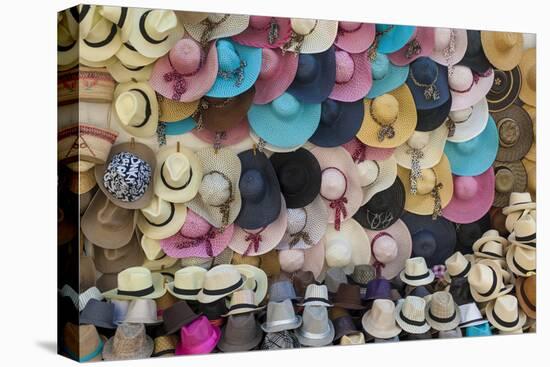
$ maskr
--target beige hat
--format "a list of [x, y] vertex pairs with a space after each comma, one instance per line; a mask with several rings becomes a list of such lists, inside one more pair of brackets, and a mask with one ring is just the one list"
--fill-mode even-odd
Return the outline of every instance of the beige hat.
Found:
[[135, 8], [133, 16], [132, 30], [130, 34], [129, 40], [132, 46], [141, 54], [147, 57], [156, 58], [163, 56], [184, 36], [185, 32], [174, 11], [170, 10]]
[[427, 332], [432, 327], [427, 323], [425, 315], [426, 302], [423, 298], [415, 296], [407, 296], [404, 300], [400, 300], [397, 305], [395, 312], [395, 319], [398, 325], [405, 331], [411, 334], [422, 334]]
[[153, 68], [153, 64], [146, 65], [142, 66], [134, 66], [126, 65], [120, 61], [114, 63], [106, 66], [107, 69], [111, 75], [118, 83], [141, 82], [147, 82], [150, 78]]
[[506, 261], [509, 270], [519, 277], [527, 277], [532, 275], [536, 273], [536, 250], [522, 247], [516, 245], [512, 245], [508, 250], [506, 254]]
[[156, 134], [158, 123], [158, 102], [154, 90], [145, 82], [131, 82], [117, 85], [114, 94], [113, 110], [112, 115], [121, 127], [130, 134], [137, 137], [149, 137]]
[[192, 38], [204, 45], [209, 41], [221, 38], [228, 37], [239, 34], [247, 28], [249, 23], [249, 15], [225, 14], [214, 13], [208, 14], [205, 18], [198, 22], [196, 21], [204, 16], [202, 14], [191, 16], [188, 13], [181, 18], [183, 18], [185, 30], [187, 31]]
[[467, 277], [472, 266], [472, 262], [467, 258], [459, 251], [458, 251], [445, 260], [446, 273], [445, 271], [445, 279], [449, 284], [453, 278], [463, 277]]
[[387, 339], [392, 338], [400, 334], [401, 328], [396, 323], [394, 313], [395, 315], [395, 305], [393, 301], [388, 299], [376, 299], [373, 303], [372, 308], [363, 315], [362, 322], [363, 329], [370, 335], [376, 338]]
[[80, 34], [79, 39], [79, 56], [92, 62], [102, 62], [114, 56], [122, 44], [119, 30], [115, 24], [100, 15], [98, 11], [93, 14], [92, 25], [89, 31], [86, 35]]
[[93, 68], [103, 68], [108, 66], [116, 62], [117, 62], [117, 60], [116, 56], [113, 56], [105, 60], [101, 61], [94, 61], [86, 60], [81, 54], [79, 57], [79, 63], [82, 65]]
[[326, 285], [320, 285], [313, 283], [307, 286], [304, 297], [300, 305], [301, 306], [318, 306], [331, 307], [333, 306], [329, 299], [328, 293], [328, 289]]
[[523, 38], [522, 33], [485, 31], [481, 31], [481, 40], [484, 52], [487, 58], [494, 67], [503, 71], [509, 71], [516, 67], [520, 62], [523, 52]]
[[83, 362], [90, 362], [101, 361], [101, 349], [103, 345], [104, 337], [100, 336], [95, 326], [90, 324], [88, 325], [78, 325], [68, 322], [63, 327], [63, 348], [65, 352], [78, 361]]
[[174, 281], [166, 284], [166, 288], [168, 292], [178, 299], [189, 300], [196, 300], [198, 294], [202, 288], [205, 275], [207, 270], [199, 266], [187, 266], [177, 271], [174, 275]]
[[521, 217], [514, 223], [513, 230], [507, 239], [513, 244], [530, 249], [536, 249], [536, 222], [534, 218], [531, 214], [526, 214]]
[[393, 155], [384, 160], [366, 160], [356, 164], [357, 170], [359, 174], [360, 182], [363, 194], [362, 205], [364, 205], [376, 194], [390, 187], [394, 182], [397, 175], [397, 161]]
[[472, 247], [473, 252], [476, 257], [484, 258], [497, 259], [501, 259], [505, 256], [505, 251], [508, 245], [506, 238], [500, 236], [498, 230], [492, 229], [487, 231], [483, 234], [481, 238], [475, 241]]
[[130, 301], [126, 315], [124, 321], [126, 323], [158, 324], [163, 322], [157, 315], [157, 305], [154, 299], [135, 299]]
[[325, 243], [326, 262], [328, 267], [341, 267], [363, 265], [369, 264], [371, 257], [371, 249], [369, 237], [365, 231], [358, 222], [353, 219], [348, 219], [341, 224], [340, 232], [331, 226], [327, 228], [324, 239]]
[[454, 302], [453, 297], [449, 292], [440, 291], [432, 294], [426, 306], [426, 319], [432, 328], [439, 331], [448, 331], [456, 328], [459, 324], [461, 319], [459, 306]]
[[426, 132], [420, 131], [414, 131], [407, 141], [403, 144], [397, 147], [394, 152], [394, 156], [399, 166], [409, 169], [416, 168], [424, 169], [432, 167], [439, 163], [443, 154], [443, 150], [447, 139], [448, 131], [447, 125], [443, 124], [435, 130]]
[[502, 211], [504, 215], [508, 215], [513, 212], [527, 210], [536, 209], [536, 203], [532, 201], [531, 196], [528, 192], [511, 192], [509, 200], [509, 205], [503, 208]]
[[148, 205], [140, 210], [140, 215], [138, 216], [137, 225], [138, 227], [144, 235], [150, 238], [158, 240], [165, 239], [177, 233], [182, 227], [185, 221], [187, 214], [187, 208], [185, 204], [176, 204], [164, 200], [155, 195]]
[[228, 265], [219, 265], [208, 270], [204, 277], [203, 286], [197, 296], [197, 300], [201, 303], [211, 303], [222, 298], [223, 298], [244, 287], [246, 279], [239, 271], [236, 266], [227, 264]]
[[258, 267], [248, 264], [239, 264], [234, 266], [241, 274], [245, 279], [243, 289], [249, 289], [254, 291], [255, 299], [255, 303], [259, 305], [263, 301], [267, 294], [268, 286], [268, 280], [266, 272]]
[[265, 308], [265, 306], [259, 306], [255, 301], [255, 294], [253, 290], [249, 289], [242, 289], [232, 294], [230, 302], [228, 308], [228, 312], [222, 317], [228, 317], [228, 316], [259, 311]]
[[140, 240], [141, 248], [142, 248], [146, 258], [151, 261], [158, 260], [166, 256], [164, 252], [160, 246], [160, 241], [146, 236], [147, 235], [142, 235]]
[[[57, 62], [58, 66], [65, 70], [72, 68], [78, 63], [79, 49], [77, 40], [78, 36], [71, 34], [70, 25], [72, 16], [69, 10], [62, 13], [58, 13], [57, 36], [58, 41], [57, 50]], [[93, 17], [89, 17], [90, 20]]]
[[468, 276], [468, 282], [470, 286], [471, 293], [475, 301], [480, 302], [484, 302], [492, 300], [511, 291], [513, 286], [504, 284], [504, 272], [498, 262], [493, 260], [485, 259], [474, 264]]
[[291, 22], [292, 34], [290, 40], [283, 46], [283, 50], [298, 53], [310, 54], [323, 52], [330, 48], [334, 42], [336, 38], [338, 30], [338, 21], [310, 19], [293, 18], [289, 21]]
[[117, 288], [106, 292], [102, 295], [106, 298], [111, 299], [131, 300], [140, 298], [153, 299], [160, 298], [166, 291], [164, 287], [164, 277], [158, 273], [152, 273], [149, 269], [142, 267], [131, 267], [120, 272], [117, 277]]
[[120, 35], [122, 42], [128, 41], [129, 35], [132, 29], [133, 18], [133, 14], [134, 8], [127, 7], [113, 6], [99, 6], [99, 14], [113, 23], [117, 25], [120, 31]]
[[158, 59], [155, 57], [147, 57], [141, 54], [133, 47], [129, 41], [124, 42], [116, 54], [116, 58], [123, 64], [129, 67], [139, 67], [152, 64]]
[[175, 11], [178, 18], [182, 24], [197, 24], [204, 20], [204, 19], [208, 18], [209, 13], [204, 12], [186, 11]]
[[506, 295], [499, 297], [494, 301], [488, 304], [486, 310], [486, 317], [493, 326], [499, 330], [507, 332], [514, 331], [522, 328], [525, 323], [527, 318], [525, 313], [518, 306], [518, 301], [516, 297], [511, 295]]
[[422, 257], [415, 257], [407, 259], [405, 264], [405, 268], [400, 274], [400, 278], [405, 284], [413, 286], [418, 286], [430, 284], [434, 279], [434, 274], [431, 269], [428, 269], [425, 259]]
[[532, 106], [536, 106], [536, 48], [530, 48], [523, 53], [519, 66], [521, 72], [522, 80], [519, 97], [525, 103]]
[[365, 336], [363, 333], [360, 332], [347, 335], [343, 335], [341, 339], [340, 340], [340, 345], [360, 345], [365, 344]]

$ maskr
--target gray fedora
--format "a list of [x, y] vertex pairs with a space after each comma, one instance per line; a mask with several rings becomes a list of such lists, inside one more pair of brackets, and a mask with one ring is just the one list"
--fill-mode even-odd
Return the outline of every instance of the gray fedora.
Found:
[[316, 347], [328, 345], [332, 343], [335, 335], [335, 330], [333, 325], [328, 316], [327, 308], [322, 306], [305, 306], [302, 318], [303, 318], [303, 324], [297, 331], [297, 335], [300, 345]]
[[223, 328], [221, 338], [217, 346], [221, 351], [226, 352], [248, 351], [258, 346], [262, 340], [263, 336], [262, 330], [253, 313], [246, 313], [248, 314], [230, 315], [226, 324]]
[[104, 302], [94, 299], [90, 299], [82, 311], [80, 317], [80, 324], [91, 324], [97, 327], [105, 328], [110, 329], [114, 329], [117, 327], [113, 322], [114, 305], [111, 303]]

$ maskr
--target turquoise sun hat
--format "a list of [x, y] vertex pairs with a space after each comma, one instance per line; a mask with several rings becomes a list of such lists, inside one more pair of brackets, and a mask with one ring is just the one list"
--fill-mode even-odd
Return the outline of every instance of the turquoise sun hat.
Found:
[[494, 163], [497, 153], [499, 145], [499, 138], [497, 128], [493, 117], [489, 116], [487, 124], [483, 132], [476, 137], [468, 141], [457, 143], [447, 141], [444, 151], [450, 162], [452, 174], [464, 176], [477, 176], [483, 173]]
[[473, 326], [468, 326], [470, 327], [465, 328], [465, 335], [466, 337], [487, 336], [491, 336], [492, 334], [490, 326], [488, 322], [482, 324]]
[[216, 46], [218, 57], [218, 73], [215, 81], [212, 87], [205, 95], [209, 97], [222, 98], [233, 97], [243, 93], [252, 87], [258, 78], [261, 69], [262, 57], [262, 52], [261, 48], [249, 47], [238, 44], [228, 39], [221, 39], [216, 42]]
[[165, 135], [181, 135], [189, 132], [196, 127], [196, 122], [191, 116], [182, 120], [176, 121], [174, 122], [164, 123]]
[[409, 72], [409, 66], [398, 66], [393, 64], [385, 54], [377, 53], [375, 58], [371, 64], [371, 68], [373, 81], [372, 86], [366, 98], [372, 99], [380, 96], [398, 88], [405, 83]]
[[253, 104], [248, 113], [248, 117], [251, 128], [255, 134], [268, 143], [281, 148], [287, 148], [300, 146], [306, 143], [309, 138], [315, 133], [319, 124], [321, 115], [321, 104], [310, 104], [302, 103], [289, 93], [285, 93], [268, 104], [262, 105]]
[[387, 54], [392, 53], [400, 49], [410, 40], [416, 29], [414, 26], [398, 25], [376, 24], [376, 32], [378, 40], [377, 49], [378, 52]]

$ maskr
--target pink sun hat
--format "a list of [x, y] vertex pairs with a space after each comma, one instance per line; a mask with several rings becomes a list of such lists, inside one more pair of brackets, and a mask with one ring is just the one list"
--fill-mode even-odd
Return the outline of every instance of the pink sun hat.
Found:
[[279, 18], [267, 16], [250, 16], [248, 27], [241, 33], [232, 37], [234, 41], [242, 45], [260, 48], [279, 48], [285, 44], [290, 39], [292, 31], [289, 18]]
[[361, 53], [367, 50], [372, 44], [375, 38], [376, 29], [375, 28], [375, 24], [369, 23], [347, 22], [338, 22], [338, 31], [335, 43], [337, 47], [350, 53]]
[[213, 145], [219, 144], [221, 148], [222, 147], [230, 146], [235, 145], [243, 141], [249, 137], [250, 132], [249, 125], [247, 117], [244, 117], [238, 124], [234, 126], [227, 130], [220, 132], [214, 132], [208, 129], [196, 129], [192, 130], [192, 134], [194, 135], [204, 142]]
[[457, 176], [453, 175], [453, 184], [454, 190], [452, 198], [448, 205], [443, 210], [443, 217], [453, 222], [463, 224], [475, 222], [483, 217], [488, 212], [492, 205], [495, 193], [494, 189], [495, 183], [495, 177], [493, 167], [490, 168], [479, 176]]
[[483, 74], [478, 74], [466, 66], [458, 65], [454, 65], [449, 70], [448, 83], [452, 99], [451, 111], [454, 111], [468, 108], [474, 105], [487, 95], [492, 88], [495, 74], [491, 68]]
[[255, 93], [253, 101], [254, 104], [266, 104], [271, 102], [275, 99], [283, 94], [288, 88], [294, 79], [298, 68], [298, 58], [292, 53], [288, 52], [284, 54], [281, 49], [276, 49], [262, 48], [262, 63], [260, 73], [255, 85]]
[[180, 339], [176, 346], [175, 355], [188, 355], [207, 354], [214, 350], [221, 337], [221, 331], [219, 327], [211, 324], [206, 316], [200, 316], [200, 317], [180, 329]]
[[428, 27], [417, 27], [410, 41], [397, 51], [389, 55], [389, 58], [392, 63], [399, 66], [404, 66], [409, 64], [420, 57], [430, 57], [434, 49], [435, 35], [434, 28]]
[[351, 156], [354, 162], [358, 163], [367, 160], [373, 160], [378, 161], [385, 160], [389, 158], [393, 155], [395, 148], [381, 148], [371, 147], [362, 143], [359, 139], [355, 138], [348, 142], [342, 145], [344, 149], [346, 149]]
[[198, 42], [189, 37], [179, 40], [168, 54], [159, 59], [155, 64], [149, 82], [155, 91], [165, 97], [176, 101], [185, 102], [190, 102], [198, 100], [208, 92], [214, 83], [216, 79], [218, 71], [218, 63], [217, 50], [213, 41], [207, 51], [203, 50]]
[[434, 28], [434, 40], [433, 51], [430, 58], [437, 63], [444, 66], [449, 67], [456, 64], [462, 60], [466, 52], [468, 43], [467, 31], [465, 29], [443, 28]]
[[354, 102], [364, 98], [372, 87], [372, 76], [371, 67], [367, 52], [352, 54], [338, 48], [335, 53], [336, 63], [336, 80], [332, 91], [329, 98], [339, 101], [346, 102]]
[[233, 235], [234, 229], [233, 225], [228, 226], [223, 232], [220, 232], [199, 215], [188, 209], [187, 216], [184, 224], [178, 233], [160, 241], [160, 245], [165, 254], [174, 258], [186, 258], [190, 257], [209, 258], [217, 256], [227, 247]]

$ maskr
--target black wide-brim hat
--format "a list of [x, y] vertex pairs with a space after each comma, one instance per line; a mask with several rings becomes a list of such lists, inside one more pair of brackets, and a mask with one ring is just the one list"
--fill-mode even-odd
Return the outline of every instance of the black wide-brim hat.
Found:
[[485, 73], [488, 69], [492, 67], [485, 54], [482, 47], [480, 31], [474, 30], [467, 30], [467, 47], [466, 52], [464, 56], [458, 65], [466, 66], [476, 73], [481, 74]]
[[474, 222], [466, 224], [456, 224], [456, 235], [457, 243], [456, 241], [455, 251], [459, 251], [463, 254], [473, 254], [472, 246], [475, 241], [482, 237], [483, 233], [492, 228], [491, 223], [490, 215], [491, 214], [487, 213], [480, 219]]
[[342, 102], [330, 99], [323, 101], [321, 112], [321, 118], [317, 129], [309, 141], [318, 146], [323, 147], [336, 147], [351, 141], [355, 136], [361, 127], [364, 117], [364, 105], [363, 100], [352, 102]]
[[486, 97], [488, 103], [489, 111], [490, 113], [502, 111], [512, 104], [517, 100], [521, 88], [522, 80], [521, 73], [519, 67], [516, 67], [509, 71], [505, 71], [494, 69], [494, 78], [492, 86]]
[[275, 153], [270, 158], [271, 163], [277, 175], [281, 191], [285, 200], [288, 209], [302, 208], [313, 202], [320, 192], [321, 182], [321, 169], [318, 161], [312, 153], [304, 148], [301, 148], [293, 152], [283, 153]]
[[387, 228], [396, 222], [402, 215], [404, 211], [405, 201], [405, 190], [403, 184], [397, 176], [394, 182], [389, 188], [376, 194], [364, 205], [360, 208], [353, 217], [358, 222], [364, 227], [371, 230], [375, 230], [379, 231]]
[[423, 257], [430, 268], [436, 265], [444, 264], [445, 260], [452, 255], [455, 250], [456, 240], [456, 232], [453, 223], [442, 217], [433, 220], [431, 215], [420, 215], [406, 212], [401, 218], [407, 226], [413, 240], [412, 257]]
[[298, 67], [294, 80], [286, 91], [303, 103], [321, 103], [328, 98], [334, 86], [336, 78], [336, 68], [335, 47], [333, 46], [321, 53], [313, 54], [299, 54]]
[[438, 107], [433, 108], [424, 110], [420, 109], [417, 110], [417, 124], [415, 130], [418, 131], [427, 132], [432, 131], [438, 128], [446, 121], [450, 111], [452, 103], [452, 97], [453, 96], [449, 95], [449, 100], [442, 105]]
[[274, 222], [279, 216], [282, 204], [280, 187], [277, 175], [270, 161], [264, 153], [251, 149], [238, 154], [242, 166], [241, 175], [239, 183], [239, 189], [241, 193], [242, 203], [241, 209], [235, 223], [245, 229], [256, 229], [264, 227]]

